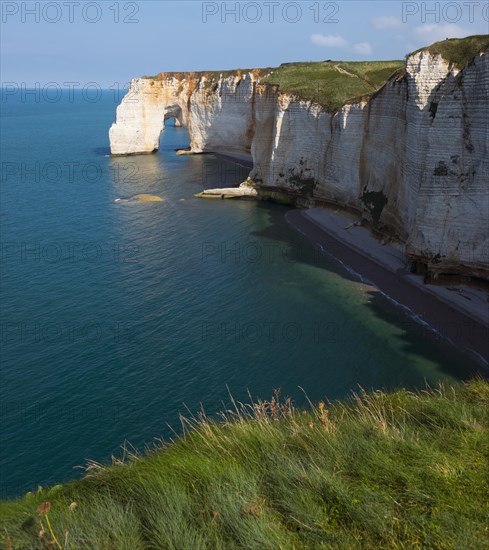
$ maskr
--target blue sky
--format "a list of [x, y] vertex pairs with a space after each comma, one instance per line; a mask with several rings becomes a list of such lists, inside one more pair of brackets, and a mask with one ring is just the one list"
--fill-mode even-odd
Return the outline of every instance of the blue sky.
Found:
[[[299, 2], [275, 1], [264, 2], [234, 1], [223, 2], [145, 0], [135, 2], [117, 1], [18, 1], [1, 0], [1, 81], [32, 85], [36, 83], [95, 82], [104, 87], [127, 82], [133, 77], [167, 71], [183, 71], [275, 66], [288, 61], [315, 61], [329, 59], [362, 60], [403, 58], [407, 52], [437, 40], [489, 32], [488, 2], [435, 2], [359, 1], [317, 2], [305, 0]], [[232, 11], [239, 4], [239, 17]]]

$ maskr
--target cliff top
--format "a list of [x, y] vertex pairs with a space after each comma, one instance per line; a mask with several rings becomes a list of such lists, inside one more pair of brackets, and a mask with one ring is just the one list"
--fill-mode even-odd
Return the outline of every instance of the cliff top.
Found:
[[1, 503], [2, 523], [0, 542], [3, 548], [57, 548], [51, 541], [56, 536], [63, 548], [219, 548], [475, 548], [487, 548], [487, 518], [486, 514], [489, 411], [489, 383], [476, 380], [466, 384], [415, 393], [404, 390], [394, 393], [362, 393], [345, 403], [315, 405], [303, 412], [276, 394], [271, 400], [244, 405], [235, 402], [220, 422], [204, 416], [182, 420], [186, 433], [172, 444], [152, 450], [145, 457], [126, 450], [126, 460], [114, 459], [112, 466], [91, 465], [84, 479], [31, 493], [15, 501]]
[[306, 100], [314, 101], [329, 110], [337, 109], [354, 98], [360, 98], [371, 94], [380, 88], [392, 74], [403, 68], [403, 60], [388, 61], [351, 62], [335, 61], [292, 63], [283, 64], [279, 68], [272, 71], [270, 75], [263, 78], [261, 82], [279, 86], [280, 91], [294, 95]]
[[222, 77], [225, 78], [244, 75], [251, 73], [257, 78], [269, 73], [274, 68], [242, 68], [244, 69], [221, 70], [191, 71], [193, 72], [161, 72], [154, 76], [143, 76], [142, 78], [160, 81], [170, 78], [175, 78], [179, 80], [192, 78], [198, 80], [204, 77], [211, 82], [217, 80]]
[[428, 46], [415, 51], [411, 55], [415, 54], [422, 51], [426, 51], [433, 55], [440, 55], [449, 62], [454, 64], [458, 69], [462, 69], [471, 59], [481, 52], [486, 51], [489, 47], [489, 35], [474, 35], [463, 38], [453, 38], [442, 41], [436, 42]]
[[162, 72], [155, 76], [144, 76], [144, 78], [160, 81], [170, 78], [199, 80], [205, 77], [208, 86], [219, 79], [252, 73], [255, 79], [259, 78], [261, 83], [278, 86], [281, 92], [288, 93], [308, 101], [314, 101], [329, 110], [333, 110], [342, 106], [350, 100], [370, 95], [381, 87], [393, 73], [403, 68], [403, 60], [386, 61], [349, 62], [329, 60], [322, 62], [301, 62], [285, 63], [277, 68], [263, 68], [216, 71], [184, 72]]
[[[334, 110], [345, 104], [371, 95], [382, 87], [390, 77], [397, 73], [401, 76], [404, 65], [403, 60], [358, 62], [328, 61], [322, 62], [298, 63], [288, 63], [281, 65], [278, 69], [270, 70], [271, 74], [260, 80], [265, 83], [278, 85], [280, 90], [320, 104], [329, 110]], [[475, 35], [460, 39], [453, 38], [438, 42], [415, 51], [412, 55], [421, 51], [426, 51], [434, 55], [440, 54], [446, 60], [461, 69], [473, 58], [479, 53], [489, 48], [489, 35]]]
[[[345, 104], [369, 97], [382, 87], [396, 72], [401, 77], [405, 60], [352, 62], [327, 60], [322, 62], [301, 62], [285, 63], [277, 68], [263, 68], [192, 72], [162, 72], [155, 76], [142, 77], [160, 81], [169, 78], [191, 78], [197, 81], [204, 77], [209, 85], [221, 78], [244, 75], [252, 72], [255, 79], [259, 78], [261, 83], [278, 86], [280, 91], [321, 105], [328, 110], [336, 110]], [[475, 35], [460, 39], [454, 38], [434, 43], [409, 54], [412, 55], [425, 50], [433, 55], [440, 54], [445, 59], [460, 69], [477, 54], [489, 48], [489, 35]]]

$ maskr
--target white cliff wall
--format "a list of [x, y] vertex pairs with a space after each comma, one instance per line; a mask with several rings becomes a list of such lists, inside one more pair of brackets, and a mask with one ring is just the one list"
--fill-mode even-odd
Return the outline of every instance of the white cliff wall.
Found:
[[132, 80], [129, 90], [117, 109], [115, 122], [110, 129], [109, 136], [112, 155], [120, 155], [150, 153], [158, 149], [160, 135], [166, 119], [174, 116], [180, 125], [185, 126], [189, 132], [191, 150], [196, 153], [209, 151], [250, 152], [251, 141], [254, 135], [253, 118], [255, 94], [255, 80], [252, 74], [241, 75], [237, 74], [214, 81], [202, 75], [180, 73], [179, 77], [162, 73], [156, 78], [140, 78]]
[[489, 55], [479, 55], [460, 72], [440, 57], [421, 51], [407, 58], [404, 74], [392, 78], [371, 100], [344, 106], [335, 113], [326, 112], [320, 106], [279, 93], [274, 88], [260, 84], [256, 74], [237, 74], [215, 80], [194, 74], [159, 77], [155, 79], [136, 79], [117, 111], [117, 119], [110, 131], [111, 150], [114, 155], [157, 150], [159, 136], [167, 116], [175, 116], [189, 131], [191, 149], [195, 152], [251, 152], [255, 164], [250, 176], [261, 187], [288, 193], [297, 204], [306, 205], [323, 201], [355, 209], [378, 230], [390, 233], [406, 244], [406, 251], [409, 256], [427, 264], [431, 272], [450, 272], [489, 277]]
[[117, 155], [144, 153], [150, 153], [158, 148], [160, 134], [164, 124], [165, 114], [170, 105], [180, 104], [181, 100], [179, 96], [178, 81], [159, 82], [151, 79], [139, 78], [132, 80], [129, 90], [118, 107], [116, 113], [116, 121], [110, 129], [109, 134], [111, 153]]
[[[427, 264], [430, 273], [445, 272], [464, 273], [488, 278], [489, 272], [489, 55], [479, 55], [461, 72], [439, 57], [420, 51], [406, 60], [405, 75], [392, 78], [370, 101], [344, 106], [335, 113], [326, 113], [310, 103], [280, 96], [273, 100], [269, 93], [257, 99], [256, 134], [260, 139], [253, 149], [254, 167], [251, 177], [266, 187], [278, 187], [300, 195], [297, 203], [306, 205], [323, 200], [359, 210], [378, 229], [394, 235], [406, 244], [406, 252], [412, 258]], [[262, 141], [268, 143], [267, 147], [260, 146]]]
[[188, 107], [189, 117], [188, 129], [189, 133], [191, 150], [195, 152], [226, 152], [249, 153], [254, 132], [253, 118], [254, 114], [255, 86], [253, 74], [246, 75], [237, 75], [211, 82], [204, 78], [193, 94]]
[[424, 128], [423, 170], [411, 185], [417, 185], [416, 199], [412, 206], [413, 217], [407, 250], [414, 256], [427, 257], [435, 255], [445, 269], [463, 268], [470, 271], [487, 270], [489, 262], [489, 55], [475, 57], [466, 69], [455, 76], [445, 79], [440, 89], [432, 92], [430, 99], [436, 106], [436, 113], [430, 119], [431, 124]]

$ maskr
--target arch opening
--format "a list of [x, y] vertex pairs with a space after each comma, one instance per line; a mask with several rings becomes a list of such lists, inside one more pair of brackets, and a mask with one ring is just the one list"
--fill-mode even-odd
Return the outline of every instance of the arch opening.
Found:
[[179, 128], [184, 129], [182, 110], [178, 104], [165, 106], [162, 127], [160, 132], [158, 149], [189, 149], [189, 137], [186, 131], [175, 133], [171, 132], [165, 136], [165, 128]]

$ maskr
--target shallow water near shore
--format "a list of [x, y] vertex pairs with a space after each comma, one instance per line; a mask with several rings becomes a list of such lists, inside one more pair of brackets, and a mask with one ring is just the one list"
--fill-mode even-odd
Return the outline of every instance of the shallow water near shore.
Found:
[[[369, 286], [361, 284], [339, 263], [318, 253], [307, 240], [288, 226], [284, 218], [286, 207], [264, 203], [198, 200], [194, 195], [203, 189], [240, 183], [247, 177], [247, 169], [213, 155], [177, 156], [174, 150], [188, 146], [186, 130], [168, 126], [162, 135], [160, 152], [150, 155], [110, 159], [107, 134], [116, 109], [112, 92], [106, 92], [98, 102], [85, 102], [81, 95], [54, 104], [8, 100], [2, 112], [2, 292], [1, 477], [2, 496], [16, 495], [38, 486], [57, 483], [81, 475], [75, 467], [89, 459], [106, 462], [125, 440], [140, 449], [158, 437], [171, 437], [171, 428], [179, 430], [178, 411], [197, 410], [201, 404], [211, 414], [228, 402], [228, 390], [239, 400], [270, 397], [276, 387], [302, 405], [306, 400], [337, 399], [359, 388], [416, 388], [442, 380], [464, 379], [475, 366], [469, 358], [408, 317]], [[162, 197], [160, 201], [117, 201], [139, 195]]]

